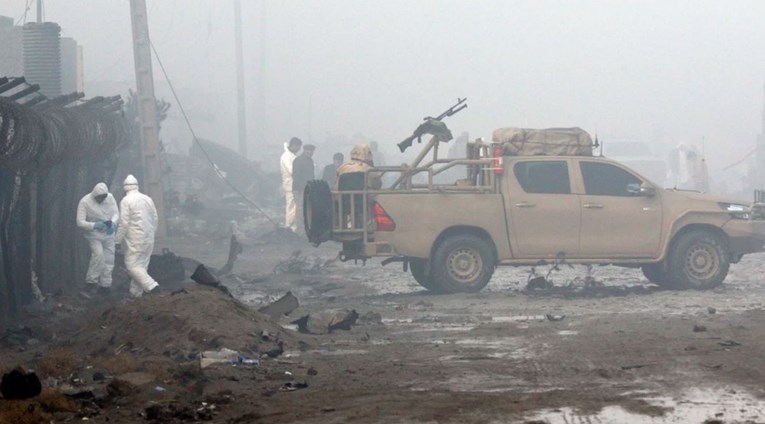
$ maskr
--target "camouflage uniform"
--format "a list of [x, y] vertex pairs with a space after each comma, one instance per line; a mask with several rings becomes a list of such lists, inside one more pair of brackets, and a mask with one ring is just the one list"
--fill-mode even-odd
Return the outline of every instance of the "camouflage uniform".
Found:
[[[374, 164], [371, 150], [367, 144], [358, 144], [351, 150], [351, 160], [341, 165], [336, 172], [335, 185], [334, 189], [337, 190], [340, 175], [347, 173], [360, 172], [364, 172], [373, 167], [374, 167]], [[382, 186], [381, 174], [377, 172], [370, 172], [367, 176], [367, 188], [374, 189], [380, 189]]]

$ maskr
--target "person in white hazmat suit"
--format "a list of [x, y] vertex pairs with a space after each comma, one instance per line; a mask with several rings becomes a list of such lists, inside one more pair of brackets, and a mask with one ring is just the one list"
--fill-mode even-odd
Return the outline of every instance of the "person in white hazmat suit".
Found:
[[131, 278], [130, 294], [135, 297], [139, 297], [145, 292], [149, 292], [158, 287], [158, 283], [149, 275], [147, 271], [153, 250], [155, 234], [158, 223], [158, 215], [154, 203], [150, 197], [139, 192], [138, 182], [134, 176], [128, 175], [124, 181], [125, 195], [120, 203], [120, 215], [116, 235], [116, 242], [121, 245], [124, 240], [125, 266]]
[[285, 227], [295, 232], [297, 229], [296, 219], [297, 207], [293, 192], [293, 162], [302, 145], [302, 140], [294, 136], [285, 146], [284, 152], [280, 159], [280, 169], [282, 181], [282, 189], [285, 195]]
[[107, 185], [102, 182], [98, 182], [90, 193], [81, 198], [77, 207], [76, 220], [77, 226], [84, 231], [84, 236], [89, 244], [91, 255], [86, 277], [87, 287], [110, 289], [112, 282], [112, 272], [114, 267], [115, 249], [115, 239], [114, 235], [119, 217], [119, 211], [113, 195], [109, 193]]

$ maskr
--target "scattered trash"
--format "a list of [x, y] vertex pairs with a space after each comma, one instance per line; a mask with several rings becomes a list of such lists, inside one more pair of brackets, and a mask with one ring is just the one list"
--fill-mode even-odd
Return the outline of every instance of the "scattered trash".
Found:
[[552, 322], [560, 321], [564, 320], [566, 317], [566, 315], [558, 315], [546, 314], [545, 316], [548, 321], [554, 321]]
[[308, 386], [307, 382], [303, 381], [296, 381], [292, 380], [287, 382], [282, 386], [281, 390], [284, 391], [294, 391], [300, 389], [304, 389], [308, 387]]
[[707, 330], [707, 328], [703, 325], [694, 325], [693, 328], [693, 332], [706, 332]]
[[260, 360], [256, 358], [251, 358], [244, 356], [239, 356], [238, 358], [238, 362], [239, 364], [248, 365], [258, 365], [260, 364]]
[[717, 311], [716, 308], [712, 307], [708, 307], [707, 310], [709, 314], [716, 314]]
[[167, 390], [163, 387], [158, 385], [154, 387], [155, 391], [160, 392], [164, 392]]
[[7, 400], [20, 400], [29, 399], [38, 396], [41, 392], [42, 386], [40, 380], [36, 374], [32, 372], [26, 372], [23, 368], [19, 367], [9, 373], [3, 374], [0, 384], [0, 394]]
[[213, 364], [218, 363], [227, 363], [238, 362], [239, 354], [238, 352], [227, 348], [222, 348], [217, 351], [205, 351], [201, 353], [200, 360], [200, 364], [201, 368], [205, 368]]
[[298, 332], [310, 334], [327, 334], [337, 330], [349, 330], [356, 322], [359, 316], [355, 310], [334, 310], [312, 315], [306, 315], [292, 322], [292, 324], [298, 324]]
[[203, 264], [199, 264], [194, 272], [190, 278], [197, 283], [203, 285], [207, 286], [212, 287], [219, 290], [228, 295], [233, 297], [227, 287], [220, 282], [217, 278], [213, 276], [207, 268]]
[[299, 301], [289, 290], [284, 296], [267, 306], [260, 308], [258, 311], [269, 316], [274, 320], [278, 320], [283, 315], [288, 315], [299, 307]]
[[721, 346], [725, 347], [729, 347], [742, 346], [740, 345], [742, 344], [732, 340], [726, 340], [728, 341], [719, 342], [717, 343]]
[[213, 419], [213, 412], [216, 406], [203, 402], [198, 406], [193, 404], [189, 405], [179, 405], [174, 403], [168, 404], [156, 404], [145, 408], [143, 415], [147, 421], [159, 423], [182, 422], [209, 421]]

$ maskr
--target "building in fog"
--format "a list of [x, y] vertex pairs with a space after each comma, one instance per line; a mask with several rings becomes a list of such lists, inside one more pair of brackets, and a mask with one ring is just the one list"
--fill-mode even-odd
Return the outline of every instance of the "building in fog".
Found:
[[29, 84], [40, 84], [42, 93], [50, 97], [77, 91], [83, 91], [83, 82], [82, 49], [73, 38], [60, 37], [61, 29], [58, 24], [49, 22], [37, 23], [28, 23], [23, 26], [14, 25], [13, 18], [0, 16], [0, 76], [24, 76]]
[[0, 16], [0, 76], [19, 76], [23, 75], [23, 31], [22, 27], [14, 25], [13, 17]]

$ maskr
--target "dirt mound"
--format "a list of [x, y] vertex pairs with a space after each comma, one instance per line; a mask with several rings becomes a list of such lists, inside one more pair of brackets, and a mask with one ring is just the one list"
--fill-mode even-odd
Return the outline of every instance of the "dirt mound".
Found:
[[201, 351], [218, 349], [224, 347], [238, 351], [246, 355], [270, 351], [279, 340], [287, 347], [297, 347], [296, 336], [288, 332], [265, 315], [251, 309], [219, 291], [199, 286], [193, 286], [171, 293], [145, 296], [136, 300], [97, 311], [78, 334], [69, 343], [82, 346], [81, 352], [88, 352], [94, 356], [125, 351], [167, 356], [191, 358]]

